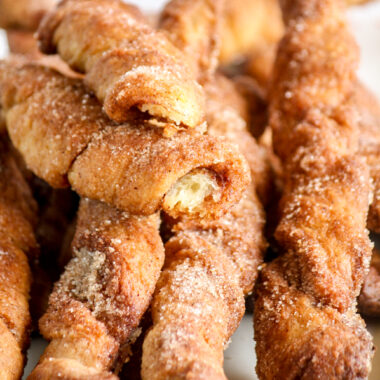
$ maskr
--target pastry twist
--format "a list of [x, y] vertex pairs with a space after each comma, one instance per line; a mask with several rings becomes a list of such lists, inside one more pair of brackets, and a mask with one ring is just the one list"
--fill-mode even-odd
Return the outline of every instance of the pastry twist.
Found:
[[356, 87], [355, 71], [358, 60], [357, 48], [347, 28], [344, 17], [344, 2], [335, 0], [311, 1], [307, 0], [283, 0], [282, 4], [286, 33], [280, 44], [274, 70], [273, 84], [270, 94], [270, 121], [273, 131], [274, 148], [284, 165], [285, 186], [281, 203], [281, 217], [275, 235], [283, 255], [267, 266], [260, 277], [255, 306], [255, 332], [257, 359], [257, 372], [260, 379], [366, 378], [371, 368], [372, 340], [356, 311], [356, 300], [367, 272], [371, 253], [371, 245], [366, 228], [366, 222], [370, 191], [369, 171], [365, 161], [358, 154], [359, 131], [357, 106], [351, 100]]
[[50, 342], [34, 371], [30, 374], [29, 379], [48, 379], [64, 377], [66, 379], [86, 379], [90, 376], [105, 379], [117, 379], [112, 370], [119, 355], [123, 356], [126, 346], [138, 336], [138, 327], [141, 319], [149, 304], [164, 261], [164, 249], [159, 233], [159, 218], [157, 214], [146, 217], [133, 217], [100, 202], [82, 199], [78, 216], [77, 228], [72, 245], [74, 256], [67, 266], [50, 297], [48, 309], [40, 321], [40, 330], [44, 337]]

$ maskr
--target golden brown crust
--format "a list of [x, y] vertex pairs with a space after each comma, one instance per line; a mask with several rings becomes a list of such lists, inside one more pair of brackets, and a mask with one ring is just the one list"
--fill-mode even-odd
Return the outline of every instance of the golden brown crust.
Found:
[[363, 314], [369, 316], [373, 316], [380, 317], [380, 256], [379, 252], [375, 248], [373, 254], [369, 271], [364, 281], [358, 301], [359, 311]]
[[117, 0], [76, 1], [68, 0], [61, 3], [42, 23], [39, 30], [39, 35], [42, 51], [51, 53], [57, 50], [63, 59], [73, 68], [85, 73], [85, 81], [104, 105], [104, 110], [111, 119], [121, 122], [129, 120], [133, 115], [132, 109], [137, 108], [161, 120], [170, 121], [170, 126], [162, 124], [165, 133], [172, 133], [179, 129], [183, 129], [200, 127], [203, 121], [203, 105], [204, 99], [202, 90], [194, 78], [182, 55], [162, 33], [154, 31], [142, 18], [134, 7], [128, 6]]
[[284, 165], [284, 191], [280, 206], [281, 217], [275, 236], [283, 255], [267, 266], [260, 280], [255, 312], [255, 332], [257, 359], [257, 370], [261, 379], [285, 378], [290, 379], [300, 378], [315, 379], [319, 378], [350, 379], [367, 378], [371, 367], [372, 341], [356, 311], [356, 300], [367, 272], [371, 251], [366, 222], [370, 191], [369, 171], [365, 162], [358, 154], [359, 137], [358, 108], [351, 100], [356, 87], [357, 48], [347, 28], [344, 17], [344, 2], [333, 0], [282, 0], [282, 7], [287, 26], [285, 35], [280, 44], [272, 81], [270, 115], [274, 147]]
[[0, 0], [0, 28], [9, 29], [22, 29], [30, 31], [36, 30], [43, 16], [51, 9], [52, 9], [57, 2], [57, 0], [19, 0], [15, 1], [11, 0]]
[[133, 340], [141, 318], [149, 305], [164, 259], [163, 245], [158, 231], [159, 225], [159, 215], [154, 215], [147, 217], [131, 217], [124, 213], [99, 202], [82, 199], [79, 214], [76, 232], [73, 243], [74, 257], [69, 263], [50, 297], [48, 310], [40, 321], [41, 332], [50, 343], [36, 368], [28, 378], [33, 379], [43, 379], [60, 378], [59, 373], [66, 379], [116, 379], [111, 370], [121, 346], [127, 344], [129, 340]]
[[186, 58], [199, 81], [203, 82], [212, 76], [215, 72], [219, 63], [218, 59], [220, 44], [220, 25], [224, 8], [225, 0], [172, 0], [165, 7], [160, 16], [159, 27], [167, 33], [168, 37], [172, 42], [182, 53]]
[[[131, 213], [149, 215], [163, 207], [173, 217], [188, 213], [194, 216], [209, 217], [216, 217], [236, 203], [245, 189], [249, 181], [249, 172], [245, 161], [236, 148], [222, 138], [180, 132], [171, 139], [164, 138], [154, 125], [143, 120], [136, 119], [134, 123], [115, 126], [102, 115], [101, 108], [93, 97], [87, 94], [80, 80], [65, 78], [51, 70], [34, 65], [27, 65], [14, 69], [4, 62], [0, 68], [0, 86], [2, 90], [2, 105], [11, 139], [24, 158], [29, 168], [36, 174], [54, 186], [67, 186], [69, 182], [75, 190], [81, 195], [107, 202]], [[164, 201], [167, 193], [177, 181], [187, 174], [198, 168], [206, 168], [214, 173], [218, 180], [219, 199], [212, 195], [204, 199], [202, 206], [192, 210], [169, 209]]]
[[21, 377], [24, 365], [24, 352], [29, 341], [30, 319], [28, 301], [31, 282], [31, 275], [28, 260], [34, 258], [38, 250], [33, 231], [33, 226], [36, 221], [36, 205], [29, 188], [18, 168], [3, 136], [2, 135], [0, 143], [0, 254], [0, 353], [0, 372], [3, 379], [10, 380], [15, 380]]

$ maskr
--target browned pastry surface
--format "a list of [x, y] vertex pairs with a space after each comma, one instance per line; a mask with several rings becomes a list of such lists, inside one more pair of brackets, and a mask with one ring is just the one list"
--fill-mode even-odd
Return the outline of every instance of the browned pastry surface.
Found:
[[124, 213], [100, 202], [82, 199], [78, 219], [76, 232], [73, 243], [74, 258], [70, 261], [50, 297], [48, 310], [40, 321], [40, 331], [50, 343], [36, 368], [28, 379], [48, 379], [64, 377], [66, 379], [87, 379], [89, 375], [103, 379], [117, 379], [112, 373], [112, 366], [117, 358], [120, 347], [135, 339], [138, 334], [138, 326], [141, 318], [149, 305], [164, 259], [163, 245], [158, 231], [160, 218], [157, 214], [147, 217], [131, 217]]
[[380, 256], [379, 251], [375, 249], [373, 252], [373, 254], [370, 267], [369, 272], [364, 281], [362, 290], [358, 299], [358, 306], [361, 313], [368, 316], [373, 316], [380, 317]]
[[[351, 99], [356, 87], [355, 71], [358, 60], [357, 48], [346, 26], [344, 15], [344, 2], [335, 0], [283, 0], [282, 5], [286, 28], [285, 36], [280, 44], [270, 94], [270, 123], [272, 127], [274, 148], [284, 165], [285, 186], [281, 204], [281, 217], [275, 236], [283, 255], [265, 268], [261, 277], [255, 310], [255, 332], [257, 359], [257, 369], [260, 379], [330, 378], [339, 379], [367, 378], [371, 367], [372, 342], [356, 312], [356, 300], [367, 272], [371, 253], [371, 245], [366, 228], [366, 221], [370, 195], [369, 171], [365, 161], [358, 155], [359, 137], [358, 108]], [[310, 318], [298, 325], [297, 320], [307, 314], [304, 308], [306, 304], [309, 309]], [[330, 337], [325, 328], [338, 319]], [[307, 359], [299, 362], [300, 355]]]
[[[205, 217], [213, 217], [219, 215], [236, 203], [245, 189], [249, 180], [249, 172], [246, 162], [235, 147], [222, 138], [179, 132], [170, 139], [164, 138], [158, 130], [148, 122], [141, 120], [118, 126], [113, 125], [103, 114], [96, 100], [86, 92], [80, 80], [67, 79], [52, 70], [35, 65], [25, 65], [20, 68], [15, 68], [5, 62], [0, 65], [0, 86], [2, 93], [1, 101], [11, 139], [24, 158], [28, 166], [34, 173], [54, 186], [66, 186], [70, 184], [81, 195], [107, 202], [135, 214], [149, 215], [162, 208], [173, 217], [183, 214]], [[168, 202], [172, 199], [170, 191], [181, 185], [182, 178], [197, 173], [197, 169], [205, 171], [214, 178], [213, 187], [194, 207]]]
[[9, 29], [22, 29], [32, 31], [36, 30], [42, 17], [51, 9], [52, 9], [57, 2], [57, 0], [0, 0], [0, 28]]
[[104, 110], [110, 118], [122, 123], [135, 115], [131, 110], [137, 108], [161, 120], [170, 122], [156, 125], [163, 127], [166, 134], [173, 134], [177, 129], [202, 128], [204, 97], [201, 88], [194, 78], [183, 56], [169, 41], [164, 34], [153, 30], [144, 20], [135, 7], [126, 5], [118, 0], [73, 1], [63, 1], [42, 23], [39, 30], [39, 35], [42, 51], [48, 53], [57, 51], [66, 62], [74, 69], [85, 73], [85, 81], [104, 105]]
[[33, 231], [33, 227], [36, 221], [37, 208], [29, 188], [18, 168], [3, 135], [0, 142], [0, 273], [0, 368], [1, 378], [5, 380], [16, 380], [21, 377], [24, 365], [24, 352], [29, 342], [30, 318], [28, 303], [31, 283], [31, 277], [28, 259], [32, 260], [36, 257], [37, 245]]

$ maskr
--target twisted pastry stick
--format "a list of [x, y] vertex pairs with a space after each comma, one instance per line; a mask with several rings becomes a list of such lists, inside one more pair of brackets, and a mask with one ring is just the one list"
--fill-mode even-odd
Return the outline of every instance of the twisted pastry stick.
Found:
[[236, 203], [245, 189], [249, 180], [249, 172], [245, 161], [236, 148], [223, 139], [181, 132], [169, 139], [163, 138], [157, 129], [146, 121], [136, 120], [134, 124], [114, 125], [104, 116], [96, 100], [87, 94], [80, 80], [68, 79], [53, 71], [37, 65], [24, 65], [20, 69], [3, 62], [0, 66], [0, 86], [2, 97], [1, 104], [6, 118], [8, 131], [14, 144], [23, 156], [29, 168], [37, 175], [56, 187], [71, 185], [80, 195], [110, 203], [133, 214], [148, 215], [162, 208], [173, 217], [186, 214], [198, 217], [213, 217], [219, 215]]
[[159, 218], [157, 214], [146, 217], [131, 217], [124, 213], [100, 202], [82, 199], [79, 212], [77, 228], [73, 243], [74, 258], [69, 263], [50, 297], [48, 310], [40, 321], [40, 331], [50, 342], [38, 365], [28, 379], [49, 379], [61, 376], [67, 379], [87, 379], [89, 375], [104, 379], [117, 379], [111, 372], [120, 349], [135, 339], [140, 319], [149, 305], [164, 259], [164, 251], [159, 232]]
[[[157, 286], [152, 306], [153, 327], [148, 333], [143, 345], [142, 378], [151, 380], [182, 378], [213, 379], [226, 379], [223, 370], [223, 351], [233, 333], [237, 327], [245, 311], [244, 296], [252, 290], [265, 247], [263, 236], [263, 227], [264, 223], [262, 207], [257, 197], [253, 183], [238, 204], [233, 207], [231, 211], [218, 220], [211, 221], [190, 221], [185, 218], [170, 222], [172, 236], [165, 246], [166, 258], [164, 269]], [[219, 135], [226, 134], [247, 153], [250, 140], [244, 121], [240, 117], [237, 109], [225, 107], [225, 98], [218, 95], [228, 88], [226, 94], [235, 87], [225, 85], [224, 80], [220, 78], [205, 88], [209, 101], [208, 112], [221, 111], [208, 117], [210, 134]], [[263, 172], [264, 166], [253, 139], [251, 156], [248, 161], [253, 165], [251, 169], [253, 173]]]
[[79, 1], [69, 0], [61, 3], [40, 25], [39, 36], [42, 52], [53, 53], [57, 50], [63, 59], [73, 68], [85, 73], [85, 82], [95, 93], [104, 106], [104, 110], [110, 118], [118, 122], [128, 121], [134, 114], [131, 109], [136, 108], [168, 123], [158, 123], [157, 126], [164, 127], [164, 134], [172, 134], [181, 129], [201, 127], [203, 120], [204, 95], [201, 88], [195, 80], [183, 56], [169, 41], [163, 34], [155, 31], [146, 24], [136, 8], [124, 4], [118, 0]]
[[282, 6], [287, 29], [280, 46], [274, 72], [270, 115], [275, 149], [285, 166], [285, 188], [281, 203], [281, 219], [275, 235], [284, 255], [265, 268], [260, 279], [255, 307], [255, 332], [257, 359], [257, 371], [260, 379], [366, 378], [371, 368], [372, 341], [356, 311], [356, 300], [368, 268], [371, 251], [366, 224], [369, 193], [369, 182], [368, 168], [357, 154], [359, 126], [355, 118], [356, 106], [351, 100], [356, 82], [357, 49], [344, 21], [344, 2], [334, 0], [313, 1], [307, 0], [284, 1]]
[[257, 274], [257, 267], [261, 263], [264, 246], [262, 239], [263, 218], [261, 208], [252, 188], [231, 211], [219, 220], [207, 223], [188, 223], [185, 219], [172, 226], [173, 236], [165, 246], [166, 254], [165, 267], [158, 283], [152, 306], [153, 328], [148, 333], [143, 346], [142, 379], [168, 379], [181, 377], [203, 379], [226, 379], [223, 370], [223, 351], [244, 314], [245, 309], [244, 296], [251, 291]]
[[17, 166], [15, 161], [10, 152], [3, 135], [0, 142], [0, 174], [1, 178], [0, 185], [0, 368], [1, 378], [5, 380], [16, 380], [21, 377], [24, 366], [24, 352], [29, 342], [30, 318], [28, 303], [31, 280], [31, 275], [28, 263], [28, 258], [32, 260], [37, 252], [37, 245], [33, 231], [36, 217], [37, 207], [29, 188]]

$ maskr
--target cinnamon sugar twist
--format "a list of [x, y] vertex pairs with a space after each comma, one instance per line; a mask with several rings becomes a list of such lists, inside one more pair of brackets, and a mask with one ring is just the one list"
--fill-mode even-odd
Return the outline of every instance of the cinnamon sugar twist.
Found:
[[351, 99], [356, 87], [355, 71], [358, 60], [357, 48], [347, 28], [344, 17], [344, 2], [335, 0], [312, 1], [308, 0], [285, 1], [281, 3], [286, 24], [286, 33], [280, 45], [275, 66], [271, 92], [270, 121], [273, 131], [274, 148], [284, 164], [285, 189], [281, 202], [281, 217], [275, 236], [283, 255], [264, 269], [259, 282], [255, 307], [255, 332], [257, 359], [257, 371], [260, 379], [305, 379], [328, 378], [343, 379], [366, 378], [371, 368], [372, 340], [356, 311], [356, 300], [367, 272], [371, 253], [371, 245], [366, 228], [366, 222], [370, 191], [369, 171], [365, 161], [357, 154], [359, 138], [358, 111]]
[[31, 321], [28, 302], [32, 278], [28, 261], [35, 259], [38, 249], [33, 230], [36, 221], [37, 207], [30, 190], [21, 173], [3, 135], [0, 142], [0, 273], [0, 368], [1, 378], [5, 380], [17, 380], [22, 376], [25, 360], [24, 354], [29, 342], [29, 334]]
[[66, 379], [86, 379], [90, 376], [105, 379], [117, 379], [112, 370], [120, 354], [123, 361], [128, 344], [138, 336], [138, 328], [141, 318], [148, 307], [164, 260], [164, 249], [159, 233], [159, 218], [157, 214], [147, 217], [132, 217], [123, 212], [96, 201], [82, 199], [79, 212], [76, 233], [72, 244], [74, 256], [67, 266], [50, 297], [48, 310], [40, 321], [40, 330], [44, 337], [50, 342], [38, 365], [28, 379], [48, 379], [62, 377]]
[[143, 19], [141, 15], [135, 7], [123, 4], [121, 0], [97, 0], [93, 1], [83, 0], [68, 0], [62, 2], [41, 24], [39, 30], [40, 47], [44, 53], [53, 53], [57, 50], [60, 55], [72, 68], [85, 73], [85, 82], [95, 93], [104, 106], [104, 110], [110, 118], [118, 122], [123, 122], [135, 118], [131, 109], [137, 108], [161, 120], [171, 122], [159, 124], [167, 135], [173, 134], [179, 129], [202, 128], [204, 113], [204, 95], [183, 56], [162, 33], [153, 30]]
[[[239, 114], [242, 100], [233, 85], [224, 78], [218, 77], [206, 86], [209, 134], [218, 136], [225, 135], [241, 148], [243, 152], [251, 154], [248, 160], [255, 181], [246, 192], [238, 204], [222, 217], [213, 221], [191, 221], [183, 217], [168, 222], [173, 235], [165, 245], [166, 257], [164, 269], [157, 286], [152, 305], [153, 328], [148, 332], [143, 344], [142, 379], [163, 379], [186, 378], [209, 379], [226, 379], [223, 369], [223, 351], [245, 312], [244, 298], [252, 289], [255, 282], [259, 265], [262, 261], [265, 245], [263, 237], [264, 218], [261, 204], [256, 194], [257, 189], [263, 184], [254, 176], [265, 172], [265, 165], [254, 140], [247, 131], [247, 126]], [[237, 101], [227, 106], [232, 98]]]

